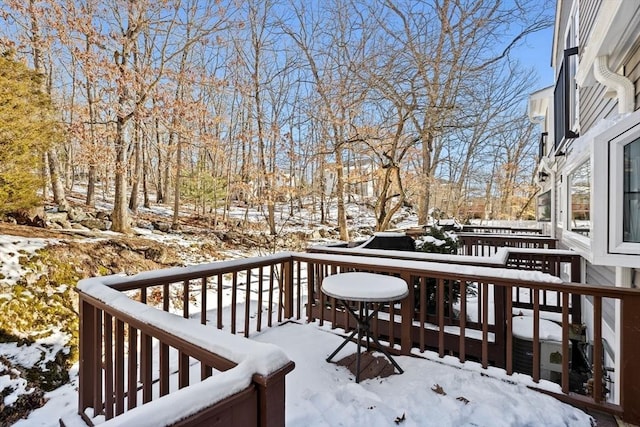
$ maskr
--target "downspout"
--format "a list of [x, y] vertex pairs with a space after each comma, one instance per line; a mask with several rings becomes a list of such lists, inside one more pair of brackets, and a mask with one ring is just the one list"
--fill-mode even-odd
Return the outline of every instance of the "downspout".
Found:
[[629, 79], [610, 70], [608, 66], [608, 56], [605, 55], [596, 57], [594, 63], [594, 76], [598, 82], [606, 86], [608, 90], [605, 96], [611, 98], [618, 97], [618, 113], [621, 114], [629, 113], [634, 111], [634, 85]]

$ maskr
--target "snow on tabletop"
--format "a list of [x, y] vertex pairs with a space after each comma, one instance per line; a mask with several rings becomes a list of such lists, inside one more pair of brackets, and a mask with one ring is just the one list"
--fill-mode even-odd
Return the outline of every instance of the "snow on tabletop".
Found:
[[322, 290], [326, 295], [337, 298], [358, 301], [386, 301], [402, 299], [408, 295], [408, 287], [406, 282], [402, 279], [396, 277], [385, 275], [361, 272], [348, 272], [325, 277], [322, 283]]
[[151, 324], [206, 350], [221, 356], [237, 364], [246, 363], [251, 367], [253, 373], [268, 375], [285, 366], [289, 361], [285, 354], [276, 346], [257, 343], [240, 336], [230, 334], [208, 325], [203, 325], [193, 320], [189, 319], [151, 307], [133, 300], [124, 294], [110, 288], [102, 283], [100, 278], [81, 280], [78, 284], [79, 290], [125, 313], [146, 324]]
[[[513, 329], [513, 336], [522, 339], [532, 340], [534, 335], [533, 326], [533, 317], [527, 316], [515, 316], [512, 321]], [[539, 339], [543, 341], [551, 341], [562, 342], [562, 327], [556, 323], [548, 320], [540, 318], [539, 323]]]
[[406, 235], [406, 234], [407, 233], [403, 232], [381, 231], [379, 232], [374, 232], [373, 236], [378, 237], [402, 237]]
[[[505, 281], [512, 280], [536, 282], [540, 283], [563, 284], [561, 279], [552, 275], [538, 271], [523, 270], [454, 264], [384, 258], [376, 258], [374, 263], [376, 267], [385, 267], [407, 269], [424, 270], [454, 275], [462, 275], [479, 277], [496, 278]], [[304, 259], [311, 258], [319, 261], [350, 264], [354, 263], [359, 264], [372, 264], [371, 257], [314, 253], [311, 254], [303, 253], [294, 254]]]

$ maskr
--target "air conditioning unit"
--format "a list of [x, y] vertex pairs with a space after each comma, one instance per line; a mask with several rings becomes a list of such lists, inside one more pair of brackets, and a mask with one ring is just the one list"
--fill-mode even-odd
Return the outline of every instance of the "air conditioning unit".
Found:
[[[540, 376], [544, 379], [556, 382], [560, 382], [561, 378], [563, 361], [562, 344], [561, 342], [553, 341], [540, 341]], [[569, 340], [568, 351], [569, 364], [571, 362], [572, 346], [572, 342]]]

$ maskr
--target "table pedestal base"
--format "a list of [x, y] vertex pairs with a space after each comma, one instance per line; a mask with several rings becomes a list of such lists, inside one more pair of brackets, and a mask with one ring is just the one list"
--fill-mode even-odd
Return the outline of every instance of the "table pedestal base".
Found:
[[377, 350], [383, 353], [400, 374], [404, 372], [386, 349], [381, 345], [376, 336], [371, 334], [370, 325], [370, 320], [378, 313], [379, 307], [379, 303], [374, 310], [370, 310], [369, 303], [365, 302], [359, 303], [359, 308], [358, 312], [354, 311], [344, 299], [343, 303], [345, 307], [357, 322], [357, 327], [325, 361], [330, 362], [336, 354], [346, 346], [346, 344], [352, 340], [356, 334], [358, 335], [357, 342], [356, 365], [356, 383], [359, 383], [360, 366], [361, 343], [363, 336], [366, 337], [366, 350], [370, 351], [370, 341], [372, 340], [377, 346]]

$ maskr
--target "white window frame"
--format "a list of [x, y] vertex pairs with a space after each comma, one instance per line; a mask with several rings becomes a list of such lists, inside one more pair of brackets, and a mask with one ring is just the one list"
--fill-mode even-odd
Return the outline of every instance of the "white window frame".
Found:
[[624, 147], [640, 138], [640, 123], [639, 123], [609, 141], [609, 236], [609, 252], [615, 254], [625, 254], [640, 255], [640, 243], [628, 242], [623, 242], [623, 216], [624, 212], [623, 201], [623, 163]]
[[621, 233], [623, 225], [622, 210], [622, 187], [619, 187], [619, 196], [615, 191], [617, 183], [617, 173], [621, 173], [623, 165], [615, 163], [616, 158], [622, 160], [622, 156], [618, 156], [618, 149], [623, 155], [623, 147], [640, 136], [640, 109], [617, 119], [610, 120], [604, 130], [595, 136], [591, 141], [593, 164], [593, 176], [598, 178], [593, 180], [593, 199], [599, 202], [592, 204], [593, 214], [592, 253], [588, 258], [590, 262], [601, 265], [637, 268], [640, 258], [640, 243], [622, 242], [622, 238], [616, 240], [616, 231], [619, 227]]

